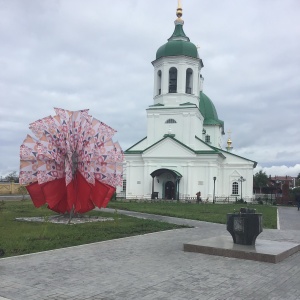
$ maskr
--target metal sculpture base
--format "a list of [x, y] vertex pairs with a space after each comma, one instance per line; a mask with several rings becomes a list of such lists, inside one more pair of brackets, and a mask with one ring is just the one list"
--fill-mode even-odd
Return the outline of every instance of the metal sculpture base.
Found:
[[277, 263], [287, 258], [300, 250], [300, 245], [295, 243], [289, 242], [284, 242], [265, 240], [257, 240], [255, 245], [244, 245], [234, 244], [231, 237], [225, 236], [217, 236], [219, 237], [214, 237], [184, 244], [184, 251], [220, 256], [235, 258], [258, 261], [263, 262], [273, 263]]
[[241, 208], [239, 213], [227, 214], [227, 229], [230, 233], [232, 237], [235, 244], [246, 245], [255, 245], [255, 241], [258, 235], [263, 231], [262, 224], [262, 214], [256, 213], [255, 209]]

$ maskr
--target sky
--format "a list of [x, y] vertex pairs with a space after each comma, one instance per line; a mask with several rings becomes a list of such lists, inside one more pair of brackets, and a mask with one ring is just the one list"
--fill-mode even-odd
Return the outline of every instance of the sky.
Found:
[[[29, 124], [34, 121], [50, 115], [55, 115], [54, 106], [70, 110], [89, 109], [92, 116], [104, 122], [118, 131], [114, 138], [125, 150], [146, 136], [146, 109], [153, 104], [153, 62], [157, 50], [173, 34], [177, 0], [42, 0], [0, 0], [0, 177], [19, 170], [19, 148], [27, 134], [31, 134]], [[255, 173], [261, 170], [272, 176], [297, 176], [300, 172], [300, 30], [299, 22], [300, 0], [221, 0], [182, 0], [184, 31], [193, 43], [199, 47], [199, 56], [203, 61], [204, 93], [211, 98], [217, 110], [219, 118], [225, 122], [224, 148], [230, 131], [234, 153], [258, 162]]]

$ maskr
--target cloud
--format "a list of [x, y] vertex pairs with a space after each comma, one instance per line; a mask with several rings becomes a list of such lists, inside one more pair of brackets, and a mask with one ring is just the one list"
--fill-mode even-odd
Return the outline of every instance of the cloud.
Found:
[[[89, 108], [92, 115], [119, 131], [116, 136], [124, 150], [146, 136], [146, 108], [153, 103], [153, 68], [151, 64], [159, 47], [166, 42], [173, 32], [177, 1], [115, 0], [111, 3], [103, 0], [61, 0], [46, 1], [32, 0], [26, 1], [16, 0], [0, 1], [0, 133], [0, 176], [19, 169], [19, 147], [28, 132], [28, 124], [36, 120], [54, 114], [53, 106], [73, 110]], [[231, 130], [231, 138], [236, 153], [258, 162], [260, 166], [268, 168], [280, 166], [281, 172], [289, 172], [299, 164], [300, 132], [298, 121], [300, 86], [299, 66], [300, 62], [300, 27], [297, 26], [300, 7], [298, 0], [274, 1], [269, 0], [248, 2], [205, 0], [183, 1], [184, 30], [191, 41], [200, 46], [199, 53], [203, 61], [204, 91], [214, 102], [220, 119], [225, 120], [225, 131]], [[224, 146], [228, 137], [224, 136]]]
[[263, 167], [258, 165], [254, 170], [255, 173], [259, 172], [261, 170], [267, 174], [268, 176], [271, 175], [272, 177], [277, 176], [288, 176], [297, 177], [300, 172], [300, 164], [295, 164], [297, 165], [289, 167], [285, 165], [272, 166], [268, 167]]

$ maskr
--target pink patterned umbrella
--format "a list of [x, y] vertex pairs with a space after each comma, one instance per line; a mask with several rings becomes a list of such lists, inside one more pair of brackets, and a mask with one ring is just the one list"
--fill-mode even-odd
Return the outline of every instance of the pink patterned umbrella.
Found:
[[20, 183], [25, 185], [35, 206], [39, 207], [47, 203], [51, 210], [61, 213], [71, 212], [78, 213], [84, 213], [96, 207], [105, 207], [114, 193], [117, 185], [122, 185], [122, 172], [123, 152], [119, 144], [112, 141], [112, 137], [116, 131], [88, 114], [88, 110], [71, 111], [55, 108], [56, 115], [43, 118], [30, 124], [30, 128], [36, 138], [29, 136], [28, 134], [20, 148]]

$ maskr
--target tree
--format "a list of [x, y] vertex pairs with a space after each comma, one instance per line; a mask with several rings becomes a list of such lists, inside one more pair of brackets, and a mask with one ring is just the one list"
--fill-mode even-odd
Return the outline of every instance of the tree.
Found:
[[267, 186], [268, 181], [268, 177], [266, 173], [261, 170], [255, 174], [253, 179], [254, 185], [255, 187], [259, 187], [260, 191], [260, 194], [262, 188]]
[[19, 181], [19, 177], [16, 171], [14, 171], [12, 172], [5, 177], [5, 180], [10, 181], [8, 182], [14, 181], [12, 182], [18, 183]]
[[25, 200], [25, 196], [27, 193], [27, 189], [24, 187], [26, 186], [20, 185], [18, 189], [18, 191], [21, 195], [22, 193], [22, 200]]
[[296, 186], [300, 186], [300, 172], [296, 178], [295, 186], [296, 184]]

